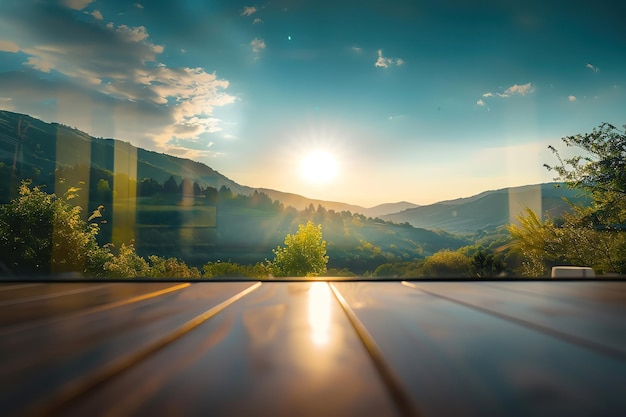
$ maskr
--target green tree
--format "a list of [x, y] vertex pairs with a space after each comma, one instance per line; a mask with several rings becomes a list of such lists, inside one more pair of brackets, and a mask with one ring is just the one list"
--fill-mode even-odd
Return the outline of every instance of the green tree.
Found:
[[163, 184], [163, 192], [169, 194], [177, 194], [179, 191], [179, 187], [176, 181], [173, 176], [170, 176], [167, 181]]
[[209, 262], [204, 265], [202, 269], [204, 278], [231, 277], [266, 278], [270, 272], [267, 265], [263, 263], [258, 263], [254, 265], [241, 265], [237, 263], [216, 261], [217, 262]]
[[327, 270], [328, 257], [326, 254], [326, 242], [323, 238], [321, 225], [316, 226], [309, 220], [306, 225], [299, 225], [297, 233], [286, 235], [284, 243], [285, 247], [278, 246], [274, 251], [275, 257], [274, 261], [269, 264], [271, 272], [276, 276], [292, 276], [296, 277], [307, 276], [319, 276], [325, 274]]
[[491, 253], [485, 253], [480, 249], [471, 259], [472, 272], [478, 277], [483, 278], [492, 278], [505, 271], [506, 267], [503, 261], [495, 256]]
[[599, 272], [617, 272], [626, 273], [626, 136], [625, 132], [608, 123], [604, 123], [590, 133], [580, 134], [561, 138], [566, 147], [574, 147], [579, 149], [579, 155], [563, 159], [556, 148], [549, 146], [559, 162], [555, 165], [544, 165], [547, 169], [557, 174], [556, 180], [564, 182], [568, 187], [581, 190], [591, 196], [591, 203], [588, 207], [570, 204], [571, 210], [560, 219], [554, 220], [548, 217], [543, 222], [538, 215], [529, 210], [519, 218], [519, 225], [509, 225], [508, 230], [515, 239], [515, 246], [525, 259], [522, 265], [522, 273], [533, 276], [546, 275], [549, 266], [557, 263], [592, 267]]
[[572, 212], [565, 216], [560, 232], [564, 235], [562, 240], [570, 244], [565, 251], [567, 260], [593, 267], [600, 272], [617, 272], [626, 273], [626, 131], [608, 123], [604, 123], [590, 133], [568, 136], [561, 139], [566, 146], [579, 148], [582, 154], [564, 160], [554, 147], [549, 147], [557, 158], [558, 164], [553, 166], [545, 165], [548, 169], [556, 172], [558, 179], [565, 182], [568, 187], [581, 190], [589, 194], [592, 199], [591, 205], [585, 207], [572, 205]]
[[471, 260], [466, 256], [456, 251], [442, 250], [425, 259], [423, 266], [423, 271], [425, 276], [438, 277], [454, 277], [469, 276], [469, 272], [471, 267]]
[[185, 262], [175, 258], [165, 258], [154, 255], [148, 257], [150, 265], [150, 270], [147, 276], [154, 278], [201, 278], [201, 274], [197, 267], [189, 267]]
[[151, 269], [147, 261], [136, 253], [135, 248], [133, 243], [127, 244], [122, 244], [119, 250], [119, 253], [104, 264], [104, 268], [108, 277], [127, 278], [146, 277], [150, 276]]
[[553, 166], [545, 164], [546, 169], [557, 172], [557, 180], [564, 181], [568, 187], [580, 189], [590, 193], [593, 201], [591, 209], [581, 214], [580, 220], [597, 228], [623, 230], [626, 225], [626, 132], [608, 123], [604, 123], [590, 133], [564, 137], [562, 140], [567, 147], [578, 147], [583, 154], [566, 159], [562, 158], [558, 150], [551, 146], [548, 148], [557, 156], [558, 164]]
[[31, 189], [26, 181], [19, 187], [19, 196], [0, 208], [0, 261], [9, 270], [18, 274], [42, 274], [76, 272], [94, 276], [102, 275], [104, 263], [111, 258], [106, 248], [101, 248], [95, 239], [100, 227], [95, 223], [89, 223], [82, 219], [80, 206], [72, 206], [69, 202], [80, 189], [71, 187], [62, 199], [44, 192], [37, 187]]
[[586, 208], [574, 208], [574, 212], [565, 214], [561, 222], [557, 223], [549, 217], [542, 221], [537, 214], [526, 208], [526, 213], [518, 217], [519, 224], [508, 225], [508, 229], [515, 242], [515, 249], [521, 253], [524, 260], [520, 271], [523, 275], [532, 277], [548, 275], [549, 267], [559, 264], [582, 266], [589, 266], [600, 272], [611, 271], [626, 272], [626, 234], [581, 226], [580, 220]]

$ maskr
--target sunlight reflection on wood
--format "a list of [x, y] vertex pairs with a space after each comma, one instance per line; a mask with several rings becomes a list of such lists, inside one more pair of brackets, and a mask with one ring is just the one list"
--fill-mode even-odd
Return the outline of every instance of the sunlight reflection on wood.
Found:
[[323, 282], [313, 282], [309, 290], [308, 307], [308, 317], [311, 328], [311, 336], [313, 343], [319, 346], [327, 345], [329, 338], [329, 334], [331, 314], [331, 294], [327, 283]]

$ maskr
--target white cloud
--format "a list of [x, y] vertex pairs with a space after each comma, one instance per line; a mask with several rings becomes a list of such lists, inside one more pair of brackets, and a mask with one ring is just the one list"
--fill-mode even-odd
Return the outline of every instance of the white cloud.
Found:
[[378, 58], [376, 62], [375, 61], [375, 66], [378, 67], [388, 68], [391, 63], [392, 65], [393, 61], [394, 60], [383, 57], [383, 53], [382, 50], [378, 50]]
[[569, 101], [576, 101], [577, 99], [577, 97], [572, 95], [569, 95], [568, 98]]
[[357, 46], [353, 46], [352, 49], [354, 51], [359, 53], [362, 52], [362, 48]]
[[[506, 98], [510, 97], [515, 94], [519, 95], [524, 96], [535, 91], [535, 87], [534, 87], [531, 82], [521, 85], [515, 84], [506, 89], [503, 93], [495, 93], [489, 92], [482, 94], [482, 98], [490, 98], [495, 97]], [[482, 107], [486, 106], [485, 102], [481, 97], [476, 103], [477, 105]], [[490, 108], [487, 105], [487, 110]]]
[[103, 20], [103, 16], [99, 10], [94, 10], [91, 14], [95, 19], [99, 20]]
[[143, 5], [139, 3], [135, 3], [134, 6], [139, 9], [144, 9], [144, 6]]
[[256, 18], [253, 20], [253, 24], [258, 24], [263, 23], [263, 20], [259, 18]]
[[[174, 68], [159, 62], [159, 57], [165, 47], [152, 43], [148, 30], [144, 26], [134, 27], [110, 23], [103, 27], [100, 23], [88, 24], [72, 13], [51, 13], [45, 8], [29, 7], [25, 5], [22, 12], [3, 17], [19, 28], [26, 29], [36, 24], [38, 31], [27, 29], [30, 36], [22, 38], [19, 46], [12, 42], [0, 41], [0, 48], [6, 52], [21, 52], [25, 54], [23, 71], [0, 73], [0, 90], [4, 99], [0, 100], [0, 106], [7, 107], [9, 102], [14, 110], [44, 116], [50, 121], [58, 121], [75, 126], [97, 136], [112, 137], [133, 141], [136, 145], [168, 153], [176, 139], [198, 140], [206, 135], [220, 130], [220, 120], [213, 115], [215, 109], [235, 102], [236, 98], [227, 93], [229, 82], [202, 68]], [[112, 116], [116, 122], [99, 124], [93, 117], [94, 113]], [[209, 155], [191, 148], [185, 156]], [[54, 82], [42, 74], [55, 70]], [[73, 4], [78, 8], [86, 2]]]
[[62, 3], [68, 8], [76, 10], [81, 10], [88, 6], [94, 0], [63, 0]]
[[377, 51], [378, 55], [378, 58], [374, 65], [377, 67], [388, 68], [395, 65], [399, 66], [403, 65], [405, 61], [403, 59], [399, 58], [387, 58], [383, 56], [383, 52], [381, 48]]
[[241, 16], [250, 16], [256, 12], [257, 10], [257, 8], [253, 6], [244, 6], [244, 8], [241, 14]]
[[530, 82], [529, 83], [521, 85], [519, 85], [515, 84], [507, 89], [504, 93], [499, 96], [503, 97], [507, 97], [514, 94], [518, 94], [523, 96], [529, 93], [530, 93], [534, 92], [534, 88]]
[[19, 46], [15, 43], [11, 41], [1, 40], [0, 38], [0, 51], [8, 52], [12, 52], [14, 53], [19, 51], [20, 50]]
[[135, 27], [130, 27], [126, 25], [119, 25], [116, 30], [119, 33], [125, 38], [129, 40], [134, 42], [138, 42], [142, 41], [148, 37], [147, 29], [143, 26]]
[[504, 93], [497, 93], [494, 95], [493, 93], [489, 92], [482, 94], [482, 98], [488, 98], [496, 96], [498, 97], [505, 98], [509, 97], [515, 94], [518, 94], [523, 96], [530, 93], [535, 92], [535, 88], [530, 81], [529, 83], [521, 85], [515, 84], [505, 90]]
[[250, 46], [251, 46], [253, 52], [258, 54], [262, 49], [265, 49], [266, 45], [263, 39], [255, 38], [250, 42]]
[[599, 70], [599, 68], [591, 64], [592, 63], [588, 63], [586, 64], [586, 68], [587, 68], [593, 71], [594, 72], [598, 72]]

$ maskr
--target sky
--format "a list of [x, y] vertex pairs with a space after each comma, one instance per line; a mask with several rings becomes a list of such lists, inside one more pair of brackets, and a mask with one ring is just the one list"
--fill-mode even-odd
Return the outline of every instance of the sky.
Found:
[[564, 151], [560, 137], [587, 132], [605, 121], [621, 127], [626, 121], [626, 4], [622, 1], [504, 1], [426, 0], [396, 1], [286, 0], [266, 1], [196, 0], [2, 0], [0, 7], [0, 108], [75, 127], [97, 137], [113, 137], [147, 149], [201, 161], [242, 185], [269, 188], [315, 198], [367, 206], [400, 201], [424, 204], [476, 194], [485, 190], [551, 181], [554, 177], [542, 165], [557, 162], [546, 146], [552, 145]]

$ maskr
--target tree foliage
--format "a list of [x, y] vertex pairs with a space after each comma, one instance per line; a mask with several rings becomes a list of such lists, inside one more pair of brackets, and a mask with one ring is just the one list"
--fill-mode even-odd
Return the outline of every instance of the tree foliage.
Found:
[[558, 180], [565, 182], [568, 187], [578, 189], [590, 194], [592, 199], [590, 206], [578, 206], [570, 203], [571, 210], [560, 219], [552, 219], [548, 217], [542, 221], [540, 216], [528, 209], [524, 215], [518, 217], [519, 225], [509, 225], [508, 230], [515, 239], [517, 248], [524, 258], [521, 271], [524, 275], [535, 276], [547, 275], [549, 265], [561, 264], [593, 267], [598, 272], [617, 272], [626, 273], [626, 134], [607, 122], [589, 133], [564, 137], [562, 140], [567, 147], [577, 147], [581, 151], [580, 155], [564, 159], [556, 148], [549, 146], [559, 162], [555, 166], [545, 165], [547, 169], [556, 172]]
[[270, 269], [274, 276], [290, 276], [298, 277], [307, 276], [319, 276], [325, 274], [327, 270], [328, 257], [326, 254], [326, 242], [323, 238], [321, 225], [315, 226], [310, 220], [304, 225], [302, 224], [298, 226], [298, 232], [292, 235], [288, 234], [285, 238], [284, 247], [279, 246], [273, 250], [275, 257], [274, 261], [270, 263]]
[[590, 133], [564, 137], [562, 140], [567, 147], [578, 147], [583, 153], [571, 158], [563, 159], [554, 147], [549, 147], [556, 156], [558, 161], [557, 165], [544, 165], [548, 170], [556, 172], [558, 180], [565, 182], [570, 187], [585, 190], [591, 194], [593, 201], [593, 209], [581, 214], [580, 220], [598, 228], [622, 228], [626, 222], [626, 136], [625, 132], [608, 123], [604, 123]]
[[509, 231], [516, 241], [516, 247], [522, 254], [524, 258], [521, 271], [522, 275], [534, 277], [548, 275], [548, 267], [560, 264], [582, 266], [589, 266], [600, 272], [617, 272], [624, 271], [626, 266], [626, 234], [580, 226], [580, 218], [585, 215], [577, 211], [565, 215], [559, 224], [549, 217], [542, 221], [537, 214], [527, 208], [525, 214], [518, 217], [519, 225], [513, 224], [508, 227]]
[[267, 278], [270, 272], [267, 265], [263, 263], [258, 263], [254, 265], [242, 265], [237, 263], [216, 261], [217, 262], [208, 262], [202, 267], [203, 277], [206, 278], [241, 277], [258, 278]]
[[104, 267], [107, 276], [119, 278], [126, 278], [147, 277], [150, 273], [150, 267], [147, 261], [136, 253], [134, 244], [130, 243], [131, 244], [122, 244], [117, 255], [111, 258], [111, 260], [105, 263]]
[[0, 261], [4, 269], [19, 275], [33, 274], [40, 275], [67, 273], [77, 273], [92, 277], [113, 277], [126, 278], [141, 277], [198, 278], [202, 275], [197, 268], [187, 266], [184, 262], [174, 258], [161, 258], [157, 256], [150, 256], [148, 261], [137, 254], [133, 243], [122, 244], [116, 254], [112, 253], [112, 245], [99, 246], [96, 239], [99, 229], [98, 224], [92, 221], [101, 219], [104, 206], [100, 206], [84, 221], [81, 208], [70, 204], [81, 189], [71, 186], [62, 198], [46, 193], [37, 187], [30, 187], [27, 181], [19, 187], [19, 196], [8, 203], [0, 207]]
[[503, 260], [492, 253], [486, 253], [481, 250], [479, 250], [471, 259], [472, 274], [480, 278], [491, 278], [499, 276], [501, 274], [505, 273], [506, 269], [506, 265]]
[[53, 194], [47, 194], [37, 187], [31, 188], [27, 182], [23, 182], [19, 189], [19, 196], [0, 208], [0, 260], [9, 270], [19, 274], [42, 274], [76, 272], [99, 276], [103, 265], [108, 259], [107, 250], [98, 246], [96, 238], [99, 228], [96, 223], [89, 224], [81, 218], [81, 207], [70, 205], [70, 201], [80, 189], [73, 187], [61, 198]]
[[423, 272], [425, 276], [434, 277], [452, 277], [469, 276], [471, 267], [471, 260], [466, 256], [456, 251], [442, 250], [425, 259], [423, 266]]
[[154, 278], [180, 278], [184, 279], [193, 278], [201, 278], [201, 274], [197, 267], [190, 267], [184, 262], [174, 257], [165, 258], [154, 255], [148, 257], [150, 265], [149, 277]]

